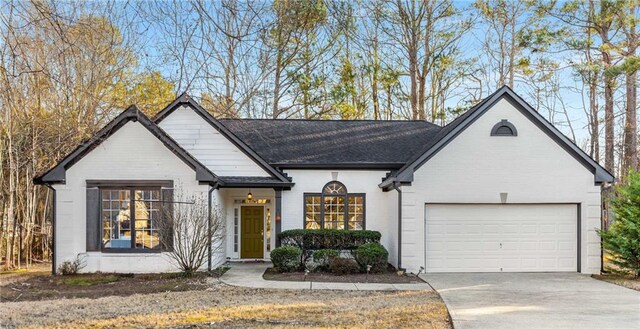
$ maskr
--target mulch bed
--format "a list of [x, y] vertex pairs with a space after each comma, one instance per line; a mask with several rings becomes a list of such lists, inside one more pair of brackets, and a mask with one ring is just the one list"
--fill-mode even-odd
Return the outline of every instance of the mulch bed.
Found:
[[305, 272], [279, 273], [274, 268], [270, 268], [265, 271], [263, 277], [265, 280], [284, 281], [302, 281], [325, 282], [356, 283], [423, 283], [424, 281], [412, 274], [406, 274], [400, 275], [395, 271], [391, 270], [383, 273], [361, 274], [338, 275], [331, 273], [311, 272], [305, 277]]
[[205, 280], [212, 275], [205, 273], [196, 273], [188, 277], [178, 273], [152, 274], [110, 274], [104, 273], [71, 275], [65, 276], [52, 276], [46, 273], [41, 273], [36, 275], [25, 275], [23, 280], [4, 280], [4, 275], [0, 275], [0, 302], [47, 300], [66, 298], [99, 298], [107, 296], [127, 296], [135, 294], [140, 294], [175, 291], [206, 290], [209, 286]]
[[640, 279], [622, 275], [618, 274], [603, 274], [601, 275], [592, 275], [593, 278], [604, 281], [638, 291], [640, 291]]

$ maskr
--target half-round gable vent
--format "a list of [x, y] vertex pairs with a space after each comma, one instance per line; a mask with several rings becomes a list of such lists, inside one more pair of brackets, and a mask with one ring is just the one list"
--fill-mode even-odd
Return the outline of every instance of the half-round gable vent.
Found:
[[491, 136], [517, 136], [517, 130], [514, 125], [507, 120], [506, 119], [502, 119], [501, 121], [494, 125], [491, 131]]

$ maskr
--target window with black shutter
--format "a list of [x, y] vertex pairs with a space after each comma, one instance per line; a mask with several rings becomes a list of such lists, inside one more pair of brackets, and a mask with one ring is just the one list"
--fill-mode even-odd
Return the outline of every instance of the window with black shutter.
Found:
[[87, 183], [87, 251], [120, 252], [159, 252], [164, 250], [171, 249], [172, 243], [173, 236], [172, 232], [165, 232], [172, 227], [161, 221], [171, 208], [172, 200], [172, 182], [149, 182], [143, 181], [122, 183], [105, 181]]

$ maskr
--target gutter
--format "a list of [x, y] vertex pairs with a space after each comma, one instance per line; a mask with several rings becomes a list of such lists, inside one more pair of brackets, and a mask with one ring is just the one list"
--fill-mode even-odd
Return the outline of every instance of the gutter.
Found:
[[396, 182], [396, 177], [389, 177], [385, 179], [379, 185], [378, 183], [378, 187], [383, 188], [381, 189], [385, 190], [390, 187], [393, 186], [393, 188], [397, 190], [395, 186]]
[[57, 201], [56, 198], [57, 192], [51, 184], [45, 184], [47, 188], [51, 189], [53, 193], [52, 200], [53, 205], [52, 206], [52, 267], [51, 272], [54, 277], [56, 274], [56, 237], [56, 224], [57, 210], [56, 205]]
[[398, 235], [397, 239], [398, 243], [398, 248], [397, 252], [398, 262], [397, 268], [401, 271], [404, 270], [401, 266], [402, 244], [402, 192], [400, 188], [399, 189], [400, 183], [395, 182], [393, 183], [393, 187], [398, 193]]

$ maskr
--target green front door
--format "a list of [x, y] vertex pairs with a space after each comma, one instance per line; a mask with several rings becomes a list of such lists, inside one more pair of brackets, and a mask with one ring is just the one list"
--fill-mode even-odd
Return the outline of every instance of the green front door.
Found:
[[263, 230], [264, 208], [261, 206], [241, 206], [241, 258], [263, 258]]

